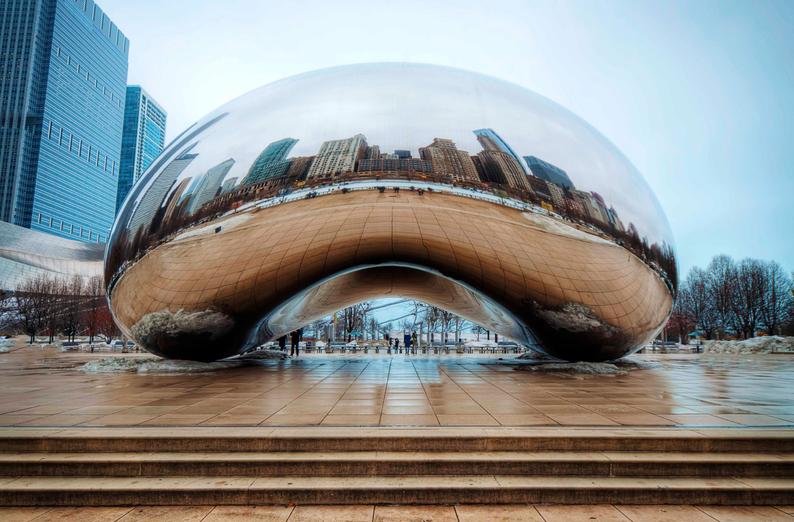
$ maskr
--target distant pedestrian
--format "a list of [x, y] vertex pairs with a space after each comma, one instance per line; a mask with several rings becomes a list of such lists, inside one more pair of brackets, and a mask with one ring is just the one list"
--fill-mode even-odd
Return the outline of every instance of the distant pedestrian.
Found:
[[411, 335], [410, 334], [406, 332], [404, 335], [404, 342], [406, 354], [409, 355], [411, 351], [412, 343]]
[[411, 345], [413, 352], [413, 353], [417, 353], [418, 347], [418, 340], [416, 332], [412, 332], [411, 339]]
[[286, 335], [282, 335], [282, 336], [278, 338], [278, 342], [279, 350], [283, 352], [287, 351], [286, 350], [287, 337]]
[[290, 355], [298, 358], [299, 354], [300, 330], [296, 330], [291, 332], [290, 336], [291, 346], [291, 350]]

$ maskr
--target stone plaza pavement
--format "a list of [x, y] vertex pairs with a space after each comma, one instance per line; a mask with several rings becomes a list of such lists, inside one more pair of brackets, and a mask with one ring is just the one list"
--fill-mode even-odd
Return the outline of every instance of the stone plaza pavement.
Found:
[[27, 347], [0, 354], [0, 425], [33, 427], [160, 426], [531, 426], [763, 427], [794, 428], [794, 355], [638, 355], [631, 358], [649, 367], [616, 375], [533, 371], [512, 356], [432, 355], [408, 356], [403, 354], [311, 355], [289, 360], [261, 360], [246, 365], [202, 373], [86, 373], [79, 368], [88, 361], [109, 355], [60, 353], [52, 349]]
[[610, 505], [518, 505], [388, 506], [355, 505], [351, 506], [146, 506], [138, 507], [38, 508], [0, 508], [0, 520], [18, 522], [78, 519], [84, 522], [136, 522], [145, 521], [214, 522], [229, 521], [308, 522], [326, 521], [343, 522], [403, 522], [407, 521], [464, 522], [476, 521], [505, 522], [566, 522], [595, 520], [605, 522], [748, 522], [752, 521], [781, 522], [794, 520], [794, 506], [704, 506], [670, 505], [666, 506]]

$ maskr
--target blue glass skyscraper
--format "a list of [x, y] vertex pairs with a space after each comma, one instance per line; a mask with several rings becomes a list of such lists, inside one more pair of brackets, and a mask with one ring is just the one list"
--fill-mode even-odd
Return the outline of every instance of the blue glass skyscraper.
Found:
[[126, 92], [118, 190], [116, 198], [116, 212], [124, 201], [132, 186], [164, 148], [167, 115], [164, 109], [143, 89], [139, 86], [128, 86]]
[[556, 184], [567, 189], [571, 189], [575, 188], [572, 182], [566, 172], [560, 168], [554, 165], [534, 156], [525, 156], [524, 158], [533, 175], [537, 177]]
[[510, 155], [515, 161], [515, 162], [526, 175], [526, 171], [519, 156], [506, 141], [501, 138], [493, 129], [487, 128], [473, 130], [473, 132], [485, 150], [497, 150]]
[[86, 241], [105, 241], [114, 220], [128, 60], [129, 40], [92, 0], [5, 0], [0, 3], [0, 151], [0, 219], [64, 237]]

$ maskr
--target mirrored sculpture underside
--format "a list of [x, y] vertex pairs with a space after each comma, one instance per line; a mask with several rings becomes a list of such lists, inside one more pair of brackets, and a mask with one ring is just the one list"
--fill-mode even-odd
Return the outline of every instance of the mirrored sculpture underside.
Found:
[[353, 303], [385, 296], [417, 299], [444, 308], [549, 355], [569, 360], [611, 360], [632, 352], [656, 335], [668, 317], [672, 304], [671, 292], [661, 276], [640, 259], [617, 244], [547, 216], [489, 202], [438, 192], [361, 190], [335, 193], [234, 214], [191, 228], [151, 250], [124, 271], [111, 290], [115, 316], [146, 349], [167, 357], [210, 361], [237, 354]]

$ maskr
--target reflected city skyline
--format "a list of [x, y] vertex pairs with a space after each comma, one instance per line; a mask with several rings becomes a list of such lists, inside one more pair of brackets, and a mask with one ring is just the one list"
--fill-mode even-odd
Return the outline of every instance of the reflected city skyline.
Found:
[[472, 153], [459, 149], [452, 139], [432, 137], [428, 146], [418, 148], [418, 157], [409, 149], [395, 149], [391, 152], [382, 152], [379, 145], [369, 143], [364, 134], [322, 142], [316, 154], [308, 156], [287, 156], [300, 140], [289, 136], [266, 144], [241, 179], [229, 174], [237, 160], [229, 158], [194, 177], [182, 174], [199, 155], [192, 152], [197, 143], [191, 145], [164, 167], [156, 182], [149, 186], [141, 203], [134, 208], [126, 228], [128, 232], [127, 255], [138, 256], [168, 236], [202, 221], [233, 212], [245, 203], [282, 197], [298, 189], [309, 189], [360, 181], [411, 181], [442, 184], [490, 193], [538, 207], [568, 222], [590, 226], [652, 265], [664, 275], [672, 290], [678, 283], [673, 247], [666, 243], [651, 243], [632, 221], [625, 225], [616, 209], [597, 192], [577, 189], [565, 170], [534, 155], [520, 156], [493, 128], [472, 130], [482, 150]]

